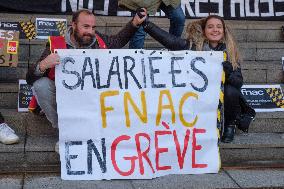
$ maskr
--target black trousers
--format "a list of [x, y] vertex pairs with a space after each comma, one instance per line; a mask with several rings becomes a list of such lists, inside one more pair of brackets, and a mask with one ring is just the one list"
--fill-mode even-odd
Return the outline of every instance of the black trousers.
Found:
[[238, 118], [241, 114], [241, 110], [240, 101], [241, 93], [240, 89], [238, 89], [229, 84], [225, 84], [224, 89], [224, 107], [225, 125], [226, 128], [226, 125], [234, 124], [235, 120], [239, 119]]
[[0, 111], [0, 124], [4, 122], [4, 118], [1, 113]]

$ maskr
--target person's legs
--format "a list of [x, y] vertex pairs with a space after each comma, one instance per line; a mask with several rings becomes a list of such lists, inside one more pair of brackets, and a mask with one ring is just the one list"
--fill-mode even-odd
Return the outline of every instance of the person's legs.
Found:
[[169, 20], [170, 18], [170, 24], [169, 33], [178, 37], [180, 37], [182, 34], [184, 28], [185, 20], [185, 16], [183, 11], [180, 5], [176, 8], [171, 7], [173, 6], [167, 6], [163, 3], [161, 3], [160, 8], [163, 12], [164, 11], [168, 18]]
[[55, 86], [55, 82], [46, 77], [43, 77], [38, 80], [34, 82], [33, 87], [37, 101], [39, 105], [45, 114], [47, 118], [51, 123], [54, 128], [58, 128], [58, 119], [57, 112], [56, 97]]
[[129, 49], [143, 49], [144, 47], [144, 43], [146, 35], [146, 32], [144, 30], [142, 26], [140, 26], [138, 30], [136, 32], [132, 37], [129, 42]]
[[224, 92], [224, 113], [225, 119], [224, 130], [224, 134], [222, 138], [222, 141], [228, 143], [232, 141], [233, 141], [234, 136], [237, 122], [239, 117], [241, 113], [241, 109], [239, 100], [240, 98], [240, 91], [236, 88], [230, 85], [225, 85]]

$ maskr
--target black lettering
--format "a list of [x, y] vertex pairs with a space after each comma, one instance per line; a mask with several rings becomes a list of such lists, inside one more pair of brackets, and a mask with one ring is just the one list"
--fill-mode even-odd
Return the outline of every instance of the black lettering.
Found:
[[[118, 56], [114, 57], [113, 58], [109, 72], [107, 83], [108, 89], [110, 85], [111, 76], [113, 75], [117, 75], [118, 79], [118, 81], [120, 89], [122, 89], [122, 85], [119, 69]], [[115, 72], [113, 69], [115, 64], [117, 69]]]
[[92, 166], [92, 152], [93, 150], [96, 156], [101, 169], [102, 173], [106, 173], [107, 169], [106, 164], [106, 153], [105, 138], [102, 138], [101, 141], [102, 148], [102, 152], [103, 160], [101, 157], [100, 152], [99, 154], [98, 150], [92, 140], [88, 140], [87, 142], [88, 146], [87, 163], [88, 167], [88, 174], [92, 174], [93, 173]]
[[150, 71], [151, 84], [152, 88], [164, 88], [167, 86], [164, 84], [155, 84], [154, 79], [154, 74], [159, 73], [160, 73], [159, 69], [154, 69], [153, 65], [153, 61], [155, 60], [159, 60], [163, 58], [161, 57], [149, 57]]
[[181, 70], [176, 70], [174, 69], [174, 65], [177, 60], [182, 60], [185, 58], [183, 57], [171, 57], [171, 69], [170, 74], [172, 74], [172, 83], [173, 87], [185, 87], [186, 85], [186, 83], [182, 83], [178, 84], [176, 82], [175, 74], [180, 74], [181, 72]]
[[70, 160], [72, 159], [75, 159], [79, 156], [77, 155], [69, 155], [69, 147], [73, 145], [82, 145], [82, 141], [68, 141], [70, 142], [65, 142], [65, 156], [66, 164], [67, 174], [70, 175], [81, 175], [85, 174], [85, 171], [72, 171], [71, 168], [71, 164]]
[[[81, 90], [83, 90], [84, 86], [84, 80], [86, 76], [90, 75], [92, 79], [93, 87], [94, 88], [96, 88], [95, 80], [93, 72], [93, 70], [91, 62], [91, 58], [90, 57], [86, 57], [84, 63], [82, 73], [82, 79], [81, 86]], [[86, 71], [87, 63], [90, 68], [90, 70], [91, 71], [87, 72]]]
[[[125, 89], [128, 89], [128, 74], [126, 73], [129, 73], [132, 77], [139, 89], [141, 89], [142, 88], [140, 84], [135, 75], [134, 75], [132, 70], [134, 69], [135, 65], [135, 59], [129, 56], [125, 56], [124, 58], [123, 56], [124, 62], [124, 68], [125, 84]], [[127, 60], [131, 60], [132, 61], [132, 65], [131, 65], [130, 69], [127, 69], [127, 64], [128, 64]]]
[[141, 61], [142, 67], [142, 72], [143, 78], [144, 88], [147, 88], [146, 81], [146, 71], [144, 59], [143, 57]]
[[206, 75], [201, 71], [196, 68], [195, 65], [196, 62], [200, 62], [204, 64], [206, 63], [204, 59], [205, 58], [199, 57], [194, 58], [191, 62], [191, 69], [201, 77], [204, 81], [204, 86], [200, 88], [197, 87], [191, 83], [190, 83], [194, 90], [195, 89], [196, 91], [203, 92], [207, 89], [208, 83], [208, 79]]
[[96, 69], [96, 77], [97, 85], [97, 89], [106, 88], [107, 88], [107, 85], [103, 85], [103, 87], [100, 82], [100, 78], [99, 67], [99, 61], [96, 57], [95, 61]]
[[75, 60], [73, 58], [69, 57], [65, 57], [62, 62], [63, 66], [62, 74], [63, 73], [76, 75], [74, 76], [77, 76], [77, 80], [78, 79], [76, 84], [72, 86], [67, 85], [64, 79], [62, 82], [63, 86], [68, 89], [73, 90], [79, 87], [82, 81], [82, 80], [79, 73], [75, 71], [72, 71], [66, 70], [66, 64], [69, 62], [73, 64], [75, 63]]
[[5, 64], [5, 56], [4, 55], [0, 55], [0, 64]]

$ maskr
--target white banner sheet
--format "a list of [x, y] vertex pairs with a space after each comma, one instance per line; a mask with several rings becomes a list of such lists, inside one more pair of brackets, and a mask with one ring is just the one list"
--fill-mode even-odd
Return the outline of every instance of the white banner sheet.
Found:
[[148, 179], [170, 174], [190, 174], [217, 173], [220, 167], [217, 131], [216, 127], [217, 121], [217, 108], [219, 100], [222, 71], [223, 52], [163, 51], [120, 49], [105, 49], [79, 50], [63, 49], [58, 51], [61, 63], [56, 69], [56, 93], [59, 124], [59, 131], [61, 170], [61, 176], [63, 180]]

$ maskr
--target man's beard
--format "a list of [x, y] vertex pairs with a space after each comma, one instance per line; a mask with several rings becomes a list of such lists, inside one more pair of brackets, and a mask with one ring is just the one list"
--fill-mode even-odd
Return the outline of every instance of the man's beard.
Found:
[[94, 35], [90, 34], [84, 34], [81, 36], [80, 37], [79, 32], [77, 28], [77, 26], [73, 32], [74, 32], [74, 37], [80, 48], [81, 47], [88, 47], [93, 41]]

